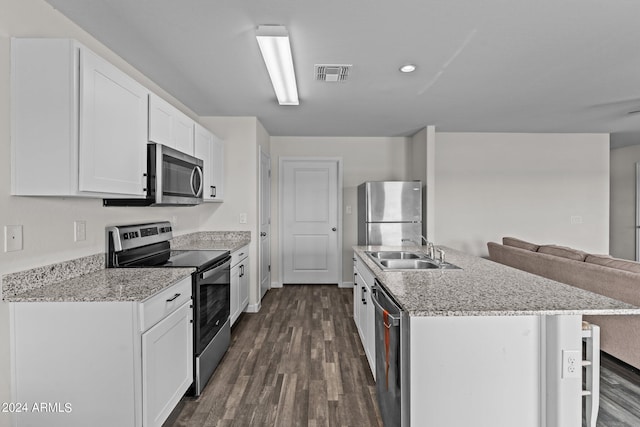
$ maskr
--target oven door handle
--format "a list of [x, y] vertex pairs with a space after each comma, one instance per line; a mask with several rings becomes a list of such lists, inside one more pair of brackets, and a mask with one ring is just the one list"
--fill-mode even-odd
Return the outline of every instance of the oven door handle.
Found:
[[230, 267], [230, 256], [229, 259], [211, 269], [206, 271], [202, 273], [200, 273], [200, 279], [203, 280], [215, 275], [221, 270]]

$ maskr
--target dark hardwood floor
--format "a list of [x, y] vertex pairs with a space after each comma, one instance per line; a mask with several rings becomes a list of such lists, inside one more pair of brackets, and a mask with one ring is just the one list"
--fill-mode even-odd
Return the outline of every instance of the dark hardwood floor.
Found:
[[601, 378], [600, 382], [601, 392], [599, 413], [597, 423], [597, 427], [640, 427], [640, 372], [636, 369], [630, 367], [603, 353], [602, 352], [601, 363]]
[[245, 426], [382, 426], [376, 402], [375, 385], [352, 318], [353, 306], [351, 289], [340, 289], [333, 285], [288, 285], [283, 288], [271, 290], [264, 296], [260, 313], [242, 315], [232, 330], [231, 346], [199, 399], [184, 399], [181, 410], [174, 422], [165, 423], [165, 426], [182, 427]]
[[[352, 289], [338, 289], [335, 285], [288, 285], [283, 288], [270, 290], [265, 296], [259, 313], [242, 315], [232, 330], [232, 340], [230, 348], [200, 398], [184, 398], [179, 408], [163, 427], [263, 426], [382, 426], [375, 395], [375, 386], [352, 317]], [[601, 361], [601, 395], [597, 427], [640, 427], [640, 373], [603, 354]]]

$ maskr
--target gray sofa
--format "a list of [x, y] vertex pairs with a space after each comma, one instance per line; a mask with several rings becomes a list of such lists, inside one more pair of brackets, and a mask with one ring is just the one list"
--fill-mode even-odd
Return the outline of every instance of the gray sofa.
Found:
[[[640, 263], [611, 257], [607, 255], [596, 255], [570, 248], [554, 245], [539, 245], [510, 237], [504, 237], [503, 244], [488, 242], [489, 258], [496, 262], [577, 287], [635, 305], [640, 307]], [[600, 326], [601, 338], [601, 349], [613, 356], [635, 367], [640, 369], [640, 315], [620, 316], [583, 316], [585, 320]]]

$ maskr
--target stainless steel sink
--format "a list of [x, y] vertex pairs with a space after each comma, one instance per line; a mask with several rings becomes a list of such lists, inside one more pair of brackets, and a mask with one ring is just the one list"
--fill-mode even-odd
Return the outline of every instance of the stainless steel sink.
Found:
[[367, 252], [370, 257], [382, 260], [393, 259], [402, 259], [400, 260], [409, 259], [416, 259], [423, 258], [425, 255], [413, 252], [401, 251], [379, 251], [377, 252]]
[[459, 269], [461, 268], [453, 264], [441, 262], [430, 258], [425, 254], [420, 252], [400, 251], [373, 251], [369, 252], [365, 252], [382, 270], [426, 270], [445, 269], [449, 270], [454, 269]]
[[396, 269], [438, 269], [439, 265], [433, 262], [427, 260], [413, 259], [382, 259], [379, 263], [383, 268]]

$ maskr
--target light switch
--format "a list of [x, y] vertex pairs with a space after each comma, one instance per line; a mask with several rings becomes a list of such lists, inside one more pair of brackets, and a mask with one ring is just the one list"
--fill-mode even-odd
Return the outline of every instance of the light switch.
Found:
[[15, 251], [19, 251], [23, 249], [23, 225], [7, 225], [4, 227], [5, 241], [5, 252]]
[[346, 214], [352, 214], [352, 209], [351, 205], [346, 205]]

